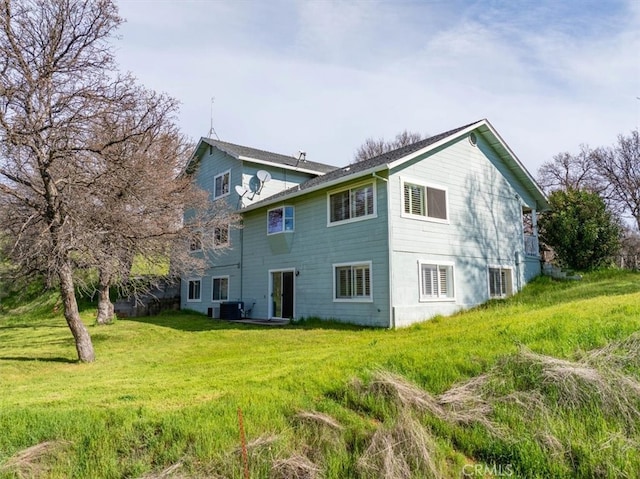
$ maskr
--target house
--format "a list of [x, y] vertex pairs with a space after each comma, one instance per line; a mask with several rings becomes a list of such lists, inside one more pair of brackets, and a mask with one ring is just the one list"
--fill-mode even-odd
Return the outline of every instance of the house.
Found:
[[230, 247], [216, 256], [205, 276], [183, 278], [181, 306], [215, 316], [226, 313], [229, 302], [241, 301], [244, 312], [254, 318], [289, 318], [318, 317], [380, 327], [401, 327], [439, 315], [445, 315], [517, 292], [541, 271], [535, 214], [548, 207], [546, 196], [488, 120], [480, 120], [362, 162], [339, 168], [308, 161], [303, 153], [296, 156], [280, 155], [205, 138], [200, 141], [187, 170], [201, 186], [210, 190], [213, 198], [225, 198], [242, 213], [243, 227], [223, 237]]

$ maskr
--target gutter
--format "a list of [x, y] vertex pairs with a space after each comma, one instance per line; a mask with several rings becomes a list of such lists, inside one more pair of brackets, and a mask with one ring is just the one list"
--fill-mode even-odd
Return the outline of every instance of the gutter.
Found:
[[239, 210], [240, 213], [257, 209], [284, 201], [313, 192], [317, 191], [358, 178], [370, 175], [386, 180], [383, 178], [375, 175], [375, 173], [382, 170], [389, 169], [389, 164], [383, 164], [346, 176], [341, 176], [333, 180], [319, 183], [319, 184], [308, 188], [300, 189], [297, 187], [292, 188], [289, 193], [281, 195], [273, 195], [277, 197], [268, 198], [262, 201], [253, 204]]

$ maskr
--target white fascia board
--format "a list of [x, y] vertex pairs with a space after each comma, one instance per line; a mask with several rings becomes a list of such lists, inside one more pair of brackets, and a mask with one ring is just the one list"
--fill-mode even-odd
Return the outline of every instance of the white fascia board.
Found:
[[[548, 200], [545, 194], [535, 178], [534, 178], [512, 150], [495, 129], [491, 123], [485, 120], [484, 122], [487, 128], [500, 144], [519, 169], [519, 173], [524, 175], [525, 179], [528, 180], [533, 187], [534, 193], [534, 197], [538, 196], [538, 200], [542, 199], [542, 206], [548, 207]], [[517, 173], [516, 176], [520, 176]]]
[[394, 168], [421, 155], [438, 148], [443, 145], [451, 141], [452, 139], [463, 136], [474, 130], [479, 126], [487, 123], [486, 120], [481, 120], [476, 123], [471, 125], [463, 130], [461, 130], [452, 135], [446, 137], [439, 141], [429, 145], [420, 150], [416, 151], [393, 162], [388, 165], [390, 169]]
[[237, 159], [241, 160], [261, 164], [290, 170], [299, 171], [304, 173], [313, 174], [319, 176], [325, 175], [325, 173], [313, 170], [280, 163], [271, 162], [254, 158], [244, 156], [240, 155]]
[[321, 183], [315, 186], [301, 190], [291, 191], [291, 193], [272, 199], [274, 200], [267, 199], [262, 202], [251, 205], [236, 211], [240, 213], [257, 209], [268, 206], [272, 204], [285, 202], [290, 199], [327, 188], [343, 183], [381, 171], [389, 169], [389, 165], [383, 164], [349, 175], [340, 177], [330, 181]]

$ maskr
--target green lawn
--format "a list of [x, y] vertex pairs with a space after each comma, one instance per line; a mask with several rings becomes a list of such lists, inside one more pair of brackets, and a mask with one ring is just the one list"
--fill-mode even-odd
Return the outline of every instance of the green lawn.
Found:
[[[410, 425], [422, 435], [411, 435], [413, 442], [430, 451], [431, 466], [416, 454], [404, 460], [415, 476], [476, 477], [484, 473], [514, 477], [611, 477], [640, 475], [640, 459], [634, 457], [640, 443], [639, 393], [622, 397], [629, 408], [607, 409], [607, 397], [595, 394], [568, 396], [562, 383], [555, 384], [539, 355], [582, 362], [589, 351], [627, 339], [640, 329], [640, 275], [627, 272], [592, 273], [579, 282], [557, 282], [542, 278], [511, 299], [492, 303], [468, 312], [396, 331], [369, 329], [315, 321], [279, 328], [224, 323], [189, 313], [117, 321], [111, 326], [92, 326], [94, 312], [89, 305], [82, 313], [96, 347], [96, 363], [76, 364], [74, 344], [54, 294], [19, 304], [11, 297], [0, 306], [0, 477], [182, 477], [244, 477], [238, 423], [238, 408], [243, 412], [251, 477], [310, 477], [315, 466], [323, 477], [404, 477], [400, 465], [396, 475], [381, 472], [381, 466], [366, 465], [363, 458], [383, 435], [397, 439]], [[410, 386], [433, 398], [485, 372], [489, 378], [474, 394], [492, 407], [486, 417], [502, 431], [499, 435], [480, 422], [450, 420], [379, 393], [381, 371], [393, 373]], [[593, 371], [618, 379], [632, 389], [640, 377], [640, 351], [627, 350], [618, 370], [593, 361]], [[310, 421], [300, 412], [319, 413]], [[327, 426], [330, 417], [343, 427]], [[308, 476], [295, 476], [296, 466]], [[581, 376], [577, 384], [592, 384]], [[42, 450], [26, 449], [43, 443]], [[175, 466], [174, 476], [165, 469]]]

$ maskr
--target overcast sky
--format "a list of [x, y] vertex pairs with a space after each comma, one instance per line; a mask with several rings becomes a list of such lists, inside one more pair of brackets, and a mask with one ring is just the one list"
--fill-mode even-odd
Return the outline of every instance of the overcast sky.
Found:
[[534, 177], [540, 165], [562, 151], [577, 152], [581, 143], [596, 146], [612, 145], [619, 133], [628, 134], [640, 124], [640, 0], [426, 0], [422, 1], [224, 0], [118, 0], [121, 16], [126, 20], [115, 43], [120, 70], [132, 72], [144, 86], [172, 95], [182, 103], [179, 123], [186, 134], [196, 140], [209, 134], [211, 123], [221, 140], [290, 155], [304, 149], [308, 159], [339, 166], [349, 164], [357, 147], [368, 137], [392, 139], [402, 129], [433, 135], [487, 117]]

